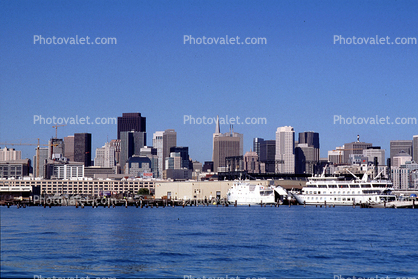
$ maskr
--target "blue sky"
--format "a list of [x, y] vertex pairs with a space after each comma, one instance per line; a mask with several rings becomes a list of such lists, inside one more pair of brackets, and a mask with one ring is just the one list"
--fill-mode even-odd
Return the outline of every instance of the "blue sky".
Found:
[[[147, 118], [147, 140], [151, 145], [153, 132], [168, 129], [176, 129], [178, 146], [189, 146], [191, 158], [204, 162], [212, 159], [212, 135], [216, 125], [196, 125], [184, 124], [184, 115], [199, 117], [265, 117], [268, 124], [254, 125], [234, 125], [234, 131], [244, 134], [244, 152], [251, 149], [254, 136], [273, 140], [278, 126], [293, 126], [296, 132], [315, 131], [320, 133], [321, 157], [326, 157], [327, 151], [354, 140], [359, 133], [362, 140], [385, 148], [388, 157], [390, 140], [409, 139], [418, 133], [418, 125], [334, 125], [334, 115], [345, 117], [390, 117], [392, 122], [397, 117], [418, 117], [417, 78], [418, 45], [373, 45], [333, 44], [334, 35], [345, 37], [390, 37], [391, 43], [398, 37], [418, 37], [417, 1], [152, 1], [0, 1], [0, 22], [2, 29], [0, 36], [0, 142], [35, 142], [39, 137], [44, 145], [55, 132], [51, 125], [34, 124], [34, 115], [45, 117], [119, 117], [125, 112], [139, 112]], [[62, 137], [79, 132], [92, 132], [93, 149], [116, 137], [117, 125], [69, 125], [58, 128], [58, 136]], [[183, 43], [183, 35], [197, 37], [264, 37], [268, 42], [263, 45], [197, 45]], [[72, 45], [34, 44], [34, 35], [49, 37], [114, 37], [118, 42], [113, 45]], [[33, 147], [21, 146], [22, 156], [32, 158], [35, 152]], [[222, 124], [220, 132], [226, 132], [230, 126]]]

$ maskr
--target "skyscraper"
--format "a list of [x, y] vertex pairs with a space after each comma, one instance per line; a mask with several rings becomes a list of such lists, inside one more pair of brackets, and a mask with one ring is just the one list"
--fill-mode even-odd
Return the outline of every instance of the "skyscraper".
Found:
[[313, 132], [300, 132], [299, 137], [298, 144], [295, 150], [296, 164], [295, 168], [296, 173], [301, 174], [314, 174], [316, 171], [316, 167], [319, 162], [320, 150], [319, 137], [319, 133]]
[[418, 163], [418, 135], [414, 135], [413, 138], [413, 160], [416, 162], [414, 163]]
[[64, 156], [64, 153], [65, 149], [63, 139], [53, 138], [51, 138], [48, 143], [48, 158], [51, 159], [56, 158], [60, 158]]
[[402, 151], [410, 155], [412, 155], [412, 140], [392, 140], [394, 141], [390, 141], [390, 158], [392, 163], [393, 161], [393, 157], [400, 153]]
[[163, 168], [164, 163], [163, 156], [163, 137], [164, 131], [158, 131], [153, 134], [153, 146], [157, 151], [158, 162], [156, 163], [158, 164], [157, 169], [157, 176], [155, 177], [162, 178]]
[[276, 141], [274, 140], [265, 140], [261, 138], [254, 138], [253, 142], [253, 146], [254, 152], [256, 152], [259, 158], [259, 162], [264, 164], [265, 168], [265, 172], [270, 173], [274, 173], [275, 171], [275, 159]]
[[[168, 129], [164, 131], [163, 136], [163, 159], [165, 162], [165, 158], [170, 157], [170, 150], [171, 148], [176, 146], [177, 144], [177, 134], [174, 129]], [[163, 167], [163, 171], [165, 168], [166, 167]]]
[[68, 158], [70, 162], [71, 161], [74, 161], [74, 137], [73, 135], [71, 136], [64, 137], [64, 157]]
[[120, 133], [124, 131], [146, 132], [146, 117], [142, 117], [140, 113], [124, 113], [123, 112], [122, 117], [118, 117], [118, 121], [117, 134], [119, 140], [120, 138]]
[[214, 166], [214, 172], [217, 172], [219, 167], [226, 167], [226, 157], [232, 157], [243, 156], [243, 134], [237, 133], [234, 132], [232, 126], [229, 132], [222, 134], [220, 133], [219, 120], [218, 116], [217, 120], [215, 133], [213, 135], [213, 155], [212, 159]]
[[277, 128], [276, 135], [276, 154], [275, 158], [276, 162], [276, 173], [295, 173], [295, 133], [293, 127], [287, 126]]
[[165, 168], [165, 159], [170, 156], [170, 149], [171, 147], [175, 147], [177, 144], [177, 134], [174, 129], [168, 129], [164, 131], [156, 131], [153, 135], [153, 147], [157, 149], [158, 163], [158, 177], [161, 178], [163, 177], [163, 172]]
[[37, 177], [46, 177], [45, 172], [45, 165], [46, 161], [48, 158], [48, 148], [44, 147], [46, 148], [39, 148], [39, 173], [37, 173], [38, 168], [37, 167], [36, 165], [38, 160], [37, 159], [35, 154], [33, 157], [33, 163], [34, 167], [33, 168], [34, 176]]
[[354, 154], [358, 155], [362, 155], [364, 150], [368, 148], [372, 147], [372, 143], [368, 143], [362, 142], [359, 141], [359, 137], [358, 135], [358, 140], [355, 142], [348, 143], [344, 144], [344, 149], [343, 158], [344, 158], [342, 163], [349, 164], [350, 164], [350, 157], [353, 157]]
[[120, 152], [120, 165], [122, 170], [130, 157], [134, 155], [140, 155], [141, 148], [145, 146], [146, 144], [146, 133], [144, 132], [126, 131], [122, 131], [120, 134], [120, 141], [121, 139], [120, 147], [121, 145]]
[[77, 162], [83, 162], [85, 167], [91, 166], [91, 134], [89, 133], [75, 133], [74, 136], [74, 161]]
[[181, 164], [180, 168], [183, 168], [192, 169], [193, 166], [192, 165], [190, 160], [189, 159], [189, 154], [188, 147], [179, 147], [175, 146], [170, 148], [170, 154], [173, 153], [179, 153], [181, 158]]
[[106, 142], [104, 146], [96, 149], [96, 156], [94, 160], [94, 165], [97, 166], [107, 168], [113, 168], [115, 165], [115, 146], [113, 146], [110, 142]]

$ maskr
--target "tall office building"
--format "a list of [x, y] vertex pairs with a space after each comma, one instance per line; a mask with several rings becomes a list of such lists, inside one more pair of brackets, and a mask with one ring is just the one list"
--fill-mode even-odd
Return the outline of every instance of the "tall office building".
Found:
[[265, 147], [263, 150], [262, 146], [264, 142], [264, 139], [262, 138], [254, 138], [253, 141], [253, 150], [258, 156], [261, 163], [263, 157], [264, 159], [266, 155], [265, 152], [266, 152]]
[[315, 152], [314, 156], [314, 160], [317, 161], [319, 161], [320, 154], [320, 150], [319, 133], [315, 132], [302, 132], [300, 133], [299, 134], [299, 138], [298, 143], [301, 144], [307, 144], [307, 146], [312, 147], [314, 148], [314, 152]]
[[393, 157], [400, 153], [402, 151], [410, 155], [412, 155], [412, 140], [392, 140], [394, 141], [390, 141], [390, 158], [393, 163]]
[[[39, 148], [39, 174], [37, 171], [37, 164], [38, 160], [37, 159], [37, 155], [34, 155], [33, 158], [33, 172], [35, 177], [46, 177], [45, 170], [46, 160], [47, 162], [48, 156], [48, 148], [44, 147], [46, 148]], [[35, 154], [37, 153], [35, 149]]]
[[142, 148], [147, 145], [146, 144], [146, 133], [144, 132], [126, 131], [122, 131], [120, 134], [120, 163], [121, 169], [123, 169], [129, 158], [133, 156], [134, 155], [140, 155], [141, 148]]
[[5, 161], [20, 160], [21, 158], [21, 151], [17, 150], [13, 149], [15, 148], [9, 148], [5, 147], [2, 149], [0, 149], [0, 161]]
[[275, 171], [275, 159], [276, 141], [274, 140], [265, 140], [261, 138], [254, 138], [253, 142], [253, 146], [254, 152], [256, 152], [259, 158], [259, 162], [264, 164], [265, 172], [268, 173], [274, 173]]
[[158, 162], [157, 173], [157, 178], [162, 178], [163, 168], [164, 163], [163, 156], [163, 137], [164, 131], [158, 131], [153, 134], [153, 149], [154, 147], [157, 151]]
[[51, 138], [48, 143], [48, 158], [51, 159], [55, 159], [64, 157], [64, 152], [65, 150], [64, 143], [63, 139]]
[[259, 157], [257, 153], [253, 151], [248, 151], [250, 152], [246, 152], [244, 156], [244, 170], [248, 172], [249, 173], [260, 173], [260, 170]]
[[64, 137], [64, 157], [68, 158], [70, 162], [71, 161], [74, 161], [74, 137], [73, 135], [71, 136]]
[[115, 146], [113, 146], [110, 142], [106, 142], [104, 146], [100, 148], [96, 148], [96, 156], [94, 160], [94, 165], [97, 166], [105, 168], [113, 168], [115, 165]]
[[416, 162], [414, 163], [418, 163], [418, 135], [414, 135], [416, 136], [413, 136], [413, 160]]
[[316, 173], [319, 161], [320, 151], [319, 137], [319, 133], [313, 132], [299, 132], [299, 138], [298, 143], [295, 150], [296, 163], [295, 170], [297, 174], [312, 174]]
[[[174, 129], [168, 129], [164, 131], [163, 136], [163, 159], [165, 162], [165, 158], [170, 157], [170, 150], [171, 148], [176, 146], [177, 144], [177, 134]], [[163, 166], [163, 170], [165, 170], [165, 166]]]
[[377, 162], [379, 166], [384, 165], [385, 165], [385, 150], [380, 147], [371, 147], [364, 150], [363, 151], [363, 157], [367, 157], [369, 162], [374, 162], [374, 158], [377, 158]]
[[348, 164], [350, 164], [350, 157], [353, 157], [353, 155], [362, 155], [364, 150], [368, 148], [372, 147], [372, 143], [370, 143], [360, 142], [359, 135], [357, 141], [358, 142], [353, 142], [344, 144], [344, 146], [343, 163]]
[[275, 173], [295, 173], [295, 133], [293, 127], [287, 126], [277, 128], [276, 135], [276, 154], [275, 158], [276, 164], [276, 168]]
[[74, 136], [74, 161], [77, 162], [83, 162], [85, 167], [91, 166], [91, 143], [92, 139], [90, 133], [75, 133]]
[[234, 132], [232, 126], [229, 132], [225, 133], [224, 134], [220, 133], [219, 118], [218, 116], [215, 132], [213, 135], [213, 155], [212, 159], [214, 166], [214, 172], [218, 172], [218, 168], [227, 166], [226, 159], [228, 157], [236, 157], [243, 156], [243, 134], [238, 133]]
[[118, 122], [117, 133], [118, 139], [121, 139], [120, 134], [122, 132], [130, 131], [141, 132], [146, 132], [146, 117], [142, 117], [140, 113], [124, 113], [123, 112], [122, 117], [118, 117]]
[[170, 154], [173, 153], [179, 153], [181, 159], [180, 168], [183, 168], [192, 169], [193, 167], [190, 160], [189, 159], [189, 154], [188, 147], [179, 147], [175, 146], [170, 148]]

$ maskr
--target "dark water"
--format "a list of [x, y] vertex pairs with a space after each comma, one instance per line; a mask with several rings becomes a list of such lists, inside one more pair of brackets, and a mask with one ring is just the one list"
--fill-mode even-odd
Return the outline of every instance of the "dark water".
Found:
[[34, 207], [23, 209], [1, 207], [1, 277], [8, 277], [94, 277], [168, 277], [185, 278], [184, 276], [200, 277], [279, 278], [332, 278], [353, 276], [362, 277], [418, 277], [418, 210], [408, 209], [364, 209], [347, 207], [323, 208], [296, 206], [290, 207], [204, 207], [154, 208], [90, 208], [60, 207], [52, 208]]

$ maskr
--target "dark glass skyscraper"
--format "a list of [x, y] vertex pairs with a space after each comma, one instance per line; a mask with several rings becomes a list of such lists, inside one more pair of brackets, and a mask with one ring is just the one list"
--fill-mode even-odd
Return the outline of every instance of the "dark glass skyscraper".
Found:
[[119, 140], [120, 138], [120, 133], [124, 131], [145, 132], [146, 132], [146, 117], [142, 117], [140, 113], [124, 113], [123, 112], [122, 117], [118, 117], [118, 121], [117, 134]]
[[86, 167], [91, 165], [91, 134], [89, 133], [75, 133], [74, 136], [74, 161], [79, 162], [83, 162]]

